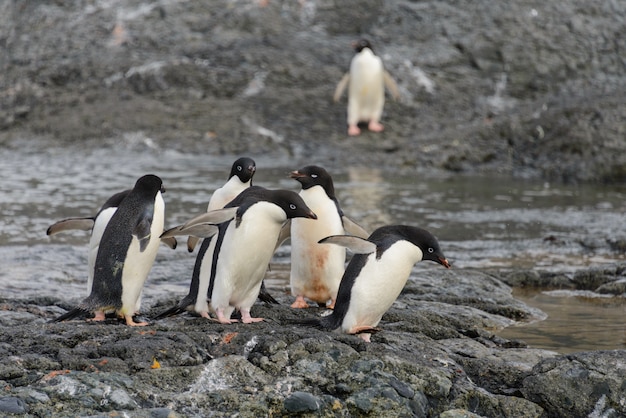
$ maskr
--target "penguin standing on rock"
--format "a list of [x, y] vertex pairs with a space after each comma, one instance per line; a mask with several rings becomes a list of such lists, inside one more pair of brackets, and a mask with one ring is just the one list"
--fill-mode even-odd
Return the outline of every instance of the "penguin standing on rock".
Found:
[[353, 44], [356, 54], [351, 61], [349, 73], [345, 75], [337, 85], [334, 96], [334, 101], [338, 101], [348, 85], [348, 102], [347, 113], [348, 135], [355, 136], [361, 134], [358, 124], [362, 122], [367, 123], [369, 131], [378, 132], [384, 131], [384, 127], [380, 122], [385, 101], [385, 86], [396, 100], [399, 95], [397, 85], [389, 73], [385, 70], [381, 58], [375, 55], [371, 43], [367, 40], [363, 39]]
[[[93, 282], [90, 295], [76, 308], [53, 320], [55, 322], [71, 319], [82, 313], [113, 310], [121, 317], [125, 318], [126, 324], [132, 326], [144, 326], [146, 322], [134, 323], [133, 316], [145, 281], [156, 257], [164, 224], [164, 202], [162, 196], [164, 190], [161, 179], [154, 175], [146, 175], [138, 179], [134, 187], [121, 202], [106, 224], [100, 240], [93, 271]], [[98, 316], [97, 320], [104, 319]]]
[[[233, 164], [227, 181], [222, 187], [215, 190], [208, 203], [207, 212], [212, 210], [221, 209], [231, 201], [244, 190], [252, 185], [252, 180], [256, 170], [256, 165], [253, 159], [247, 157], [243, 157], [236, 160]], [[193, 252], [199, 239], [193, 236], [189, 236], [187, 243], [189, 252]]]
[[345, 257], [345, 248], [337, 246], [331, 246], [317, 243], [323, 238], [332, 235], [343, 235], [347, 232], [366, 239], [369, 234], [345, 216], [335, 195], [333, 181], [330, 175], [324, 168], [312, 165], [304, 167], [291, 173], [290, 177], [301, 183], [302, 189], [299, 194], [305, 202], [317, 215], [317, 220], [313, 221], [305, 218], [298, 218], [291, 220], [290, 232], [291, 238], [291, 262], [290, 279], [291, 293], [297, 298], [290, 307], [295, 308], [308, 308], [305, 298], [324, 306], [330, 301], [330, 308], [334, 307], [340, 281], [344, 271]]
[[[89, 243], [88, 264], [88, 277], [87, 294], [90, 294], [93, 282], [95, 262], [103, 232], [112, 216], [114, 214], [122, 200], [131, 192], [131, 188], [110, 196], [94, 217], [90, 217], [70, 218], [59, 221], [50, 226], [45, 233], [49, 236], [56, 235], [57, 233], [72, 230], [90, 230], [91, 234]], [[167, 238], [162, 241], [169, 247], [175, 249], [177, 245], [176, 238]], [[94, 320], [105, 320], [105, 313], [102, 311], [96, 311]], [[140, 298], [137, 304], [136, 310], [139, 310]]]
[[320, 243], [341, 245], [347, 247], [355, 253], [347, 267], [340, 284], [335, 308], [331, 314], [322, 318], [315, 318], [296, 322], [328, 330], [333, 330], [341, 327], [342, 331], [349, 334], [359, 334], [364, 341], [369, 342], [371, 333], [379, 331], [376, 327], [384, 314], [398, 297], [407, 281], [414, 264], [422, 260], [431, 260], [448, 268], [451, 266], [443, 254], [436, 239], [430, 232], [417, 227], [400, 225], [378, 227], [367, 240], [351, 236], [332, 236], [322, 239]]
[[[259, 295], [263, 277], [273, 253], [282, 227], [286, 220], [298, 217], [316, 219], [316, 215], [295, 192], [286, 190], [270, 190], [257, 186], [252, 186], [241, 193], [222, 210], [208, 212], [193, 219], [182, 226], [170, 229], [163, 234], [164, 237], [188, 234], [192, 233], [202, 238], [214, 235], [210, 240], [204, 240], [198, 254], [189, 294], [175, 307], [156, 318], [167, 316], [189, 308], [190, 304], [195, 304], [194, 308], [201, 316], [209, 318], [209, 308], [208, 299], [220, 323], [229, 324], [233, 321], [230, 316], [237, 308], [241, 313], [241, 319], [243, 323], [259, 322], [263, 319], [251, 317], [250, 310]], [[215, 226], [216, 220], [222, 213], [231, 218]]]

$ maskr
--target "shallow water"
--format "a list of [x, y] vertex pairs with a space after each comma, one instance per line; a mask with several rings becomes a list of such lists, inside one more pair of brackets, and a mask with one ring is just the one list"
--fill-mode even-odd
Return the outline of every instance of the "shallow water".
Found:
[[[567, 186], [493, 176], [469, 177], [446, 174], [421, 179], [411, 175], [394, 175], [369, 167], [351, 166], [348, 161], [344, 167], [332, 170], [337, 195], [346, 214], [371, 231], [382, 224], [404, 223], [423, 227], [436, 234], [447, 257], [456, 268], [532, 268], [573, 272], [582, 266], [607, 264], [625, 258], [611, 250], [607, 240], [626, 237], [626, 227], [623, 221], [626, 191], [624, 187]], [[205, 156], [158, 149], [149, 138], [134, 134], [96, 145], [54, 146], [38, 140], [11, 143], [2, 153], [0, 196], [0, 255], [4, 261], [0, 276], [2, 297], [19, 298], [38, 296], [53, 296], [72, 300], [84, 297], [88, 233], [79, 231], [47, 237], [44, 232], [51, 223], [67, 217], [91, 216], [111, 194], [132, 186], [137, 178], [148, 172], [162, 176], [166, 189], [166, 226], [173, 226], [204, 210], [212, 191], [222, 185], [236, 156]], [[569, 336], [559, 337], [557, 333], [566, 328], [554, 312], [567, 311], [576, 332], [580, 332], [579, 324], [593, 321], [618, 323], [624, 316], [624, 304], [615, 297], [610, 304], [597, 304], [597, 298], [551, 297], [546, 305], [544, 294], [533, 296], [520, 295], [528, 304], [542, 308], [550, 315], [540, 329], [531, 324], [510, 337], [527, 339], [533, 346], [568, 350], [582, 348]], [[173, 293], [186, 294], [194, 256], [188, 254], [182, 245], [175, 252], [162, 245], [145, 291], [144, 303]], [[306, 164], [324, 164], [314, 159], [293, 167], [288, 159], [261, 159], [251, 156], [257, 160], [256, 185], [299, 190], [298, 184], [287, 176], [288, 172]], [[616, 338], [584, 336], [584, 349], [626, 347], [623, 331]], [[271, 275], [274, 287], [286, 286], [288, 248], [278, 252]]]

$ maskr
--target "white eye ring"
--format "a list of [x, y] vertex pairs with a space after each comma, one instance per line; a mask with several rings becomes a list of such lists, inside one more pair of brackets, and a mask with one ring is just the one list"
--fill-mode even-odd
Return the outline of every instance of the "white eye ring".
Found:
[[290, 204], [290, 209], [295, 210], [296, 209], [296, 205], [294, 204]]
[[317, 178], [319, 176], [316, 174], [311, 174], [312, 179], [313, 178]]
[[434, 251], [435, 250], [431, 247], [429, 247], [428, 250], [429, 253], [433, 253]]
[[242, 169], [242, 166], [237, 166], [237, 170], [240, 171], [242, 171], [243, 167]]

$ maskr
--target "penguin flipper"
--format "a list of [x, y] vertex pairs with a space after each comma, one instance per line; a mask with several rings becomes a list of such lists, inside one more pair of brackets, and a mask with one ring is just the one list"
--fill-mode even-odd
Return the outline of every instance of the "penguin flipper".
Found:
[[291, 219], [288, 219], [282, 226], [275, 246], [275, 250], [279, 248], [283, 243], [289, 239], [290, 239], [291, 229]]
[[349, 82], [350, 78], [350, 74], [346, 73], [337, 85], [333, 96], [333, 100], [334, 102], [338, 102], [342, 95]]
[[90, 313], [87, 309], [80, 307], [76, 307], [63, 314], [56, 318], [49, 321], [49, 323], [61, 322], [63, 321], [70, 320], [82, 315], [86, 315]]
[[46, 232], [47, 235], [53, 235], [63, 231], [72, 230], [82, 230], [87, 231], [92, 229], [94, 225], [94, 218], [68, 218], [55, 223], [48, 228]]
[[214, 210], [199, 215], [193, 218], [181, 226], [184, 228], [199, 224], [210, 224], [217, 225], [230, 220], [234, 218], [237, 212], [238, 208], [237, 206]]
[[193, 252], [196, 246], [199, 241], [199, 237], [189, 236], [187, 240], [187, 248], [189, 253]]
[[322, 239], [317, 243], [329, 243], [343, 246], [347, 248], [356, 254], [367, 254], [375, 252], [377, 248], [376, 244], [366, 239], [354, 236], [342, 235], [334, 235]]
[[342, 221], [345, 231], [351, 235], [365, 239], [367, 239], [370, 234], [363, 228], [351, 219], [344, 215], [342, 217]]
[[162, 238], [161, 241], [170, 248], [172, 249], [176, 249], [177, 245], [177, 240], [173, 237], [165, 237], [167, 238]]
[[383, 77], [384, 83], [386, 87], [389, 91], [394, 99], [394, 100], [398, 100], [399, 96], [399, 90], [397, 85], [395, 81], [391, 75], [385, 70], [383, 73]]
[[182, 226], [178, 226], [170, 229], [166, 231], [161, 235], [161, 239], [173, 237], [178, 236], [187, 236], [201, 238], [209, 238], [216, 234], [219, 230], [218, 226], [211, 224], [198, 224], [188, 227]]
[[260, 291], [258, 297], [260, 300], [266, 303], [279, 305], [279, 303], [268, 291], [265, 285], [264, 280], [261, 285]]

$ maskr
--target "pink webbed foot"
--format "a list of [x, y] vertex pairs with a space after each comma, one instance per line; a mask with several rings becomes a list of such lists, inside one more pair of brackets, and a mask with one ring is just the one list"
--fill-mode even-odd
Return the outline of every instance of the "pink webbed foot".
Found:
[[251, 317], [250, 312], [248, 309], [242, 309], [241, 312], [242, 317], [242, 321], [244, 324], [248, 324], [252, 323], [261, 322], [265, 319], [261, 318], [257, 318]]
[[134, 322], [132, 315], [125, 315], [124, 317], [127, 325], [130, 326], [145, 326], [149, 325], [148, 322]]
[[360, 134], [360, 128], [356, 125], [349, 125], [348, 131], [348, 135], [351, 136], [356, 136]]
[[226, 317], [225, 314], [224, 310], [220, 308], [218, 308], [217, 310], [216, 308], [217, 319], [220, 323], [225, 324], [231, 324], [235, 322], [239, 322], [237, 320], [233, 320], [229, 317]]
[[384, 126], [378, 122], [374, 121], [370, 121], [368, 125], [368, 129], [371, 131], [376, 132], [381, 132], [384, 130]]
[[103, 311], [95, 311], [95, 316], [90, 320], [95, 322], [98, 321], [103, 321], [106, 319], [105, 312]]
[[291, 304], [291, 308], [301, 309], [304, 308], [308, 308], [309, 306], [307, 302], [305, 301], [303, 296], [299, 295], [300, 296], [297, 296], [295, 301]]

